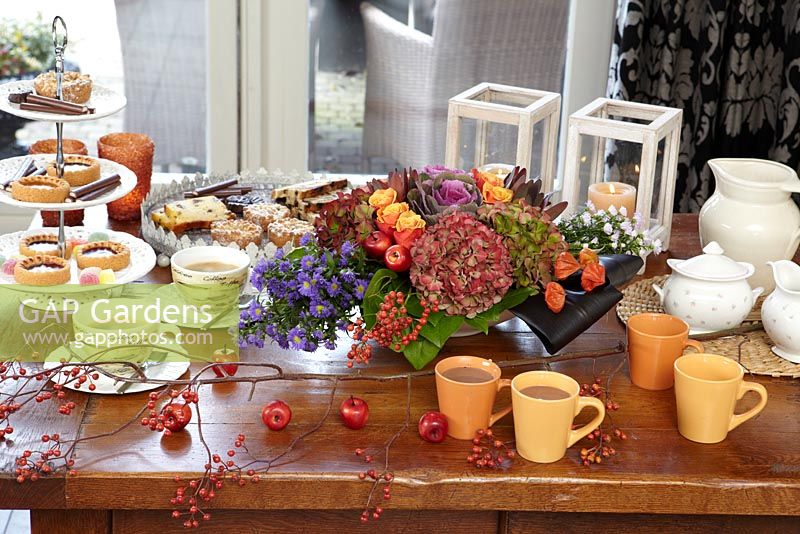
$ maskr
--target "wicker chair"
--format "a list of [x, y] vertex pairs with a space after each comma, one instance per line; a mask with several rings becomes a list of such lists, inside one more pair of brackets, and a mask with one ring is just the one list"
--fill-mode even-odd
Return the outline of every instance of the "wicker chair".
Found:
[[477, 83], [485, 81], [558, 92], [561, 88], [566, 45], [566, 30], [569, 2], [562, 0], [438, 0], [435, 9], [432, 35], [413, 30], [367, 2], [361, 4], [367, 43], [367, 80], [363, 137], [364, 157], [389, 157], [404, 165], [418, 166], [443, 162], [448, 99]]

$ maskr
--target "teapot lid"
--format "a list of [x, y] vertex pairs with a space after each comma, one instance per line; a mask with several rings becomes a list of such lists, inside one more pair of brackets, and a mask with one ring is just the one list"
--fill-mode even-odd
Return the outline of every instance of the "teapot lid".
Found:
[[702, 250], [705, 253], [686, 260], [677, 260], [673, 259], [667, 260], [668, 265], [675, 271], [683, 275], [700, 280], [719, 281], [735, 281], [745, 279], [751, 276], [755, 270], [752, 264], [736, 261], [723, 255], [723, 249], [716, 241], [712, 241]]

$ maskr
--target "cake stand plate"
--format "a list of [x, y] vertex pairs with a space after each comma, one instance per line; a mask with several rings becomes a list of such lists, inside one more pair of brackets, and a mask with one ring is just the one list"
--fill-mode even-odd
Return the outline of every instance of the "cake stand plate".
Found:
[[71, 115], [22, 110], [18, 104], [13, 104], [8, 101], [8, 94], [29, 91], [35, 92], [33, 80], [20, 80], [10, 82], [0, 85], [0, 110], [22, 118], [33, 120], [55, 122], [76, 122], [99, 119], [116, 113], [126, 106], [126, 97], [104, 86], [93, 84], [91, 97], [85, 105], [96, 109], [94, 114]]
[[[66, 239], [81, 239], [86, 240], [93, 232], [103, 232], [108, 234], [109, 240], [121, 243], [127, 246], [130, 250], [131, 262], [126, 268], [116, 272], [116, 284], [123, 284], [135, 281], [145, 276], [152, 270], [156, 263], [156, 255], [152, 247], [142, 240], [127, 233], [101, 229], [89, 229], [82, 227], [65, 227]], [[44, 286], [40, 287], [24, 286], [27, 292], [35, 292], [41, 294], [61, 294], [74, 291], [85, 292], [91, 291], [92, 286], [78, 286], [79, 269], [74, 258], [69, 260], [71, 271], [71, 279], [69, 284], [58, 286]], [[6, 259], [19, 254], [19, 240], [24, 236], [43, 233], [57, 235], [58, 228], [46, 228], [11, 233], [0, 236], [0, 252]], [[11, 290], [16, 285], [13, 277], [0, 272], [0, 284], [8, 285]]]
[[[10, 191], [0, 190], [0, 203], [23, 208], [54, 211], [66, 211], [86, 208], [99, 205], [103, 205], [123, 197], [134, 189], [137, 183], [137, 177], [130, 169], [114, 161], [98, 158], [94, 158], [100, 163], [101, 179], [117, 173], [121, 179], [119, 186], [100, 197], [91, 200], [60, 203], [46, 203], [24, 202], [12, 198]], [[14, 174], [26, 156], [17, 156], [0, 160], [0, 177], [4, 178]], [[55, 155], [40, 154], [31, 156], [39, 166], [44, 166], [54, 161]]]

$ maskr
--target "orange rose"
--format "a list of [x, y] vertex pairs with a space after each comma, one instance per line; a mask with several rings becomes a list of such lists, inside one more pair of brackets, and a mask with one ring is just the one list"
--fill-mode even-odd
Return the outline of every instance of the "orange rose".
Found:
[[504, 187], [491, 185], [490, 183], [485, 183], [482, 190], [484, 202], [491, 204], [497, 202], [501, 202], [505, 203], [511, 201], [513, 197], [513, 191]]
[[395, 225], [394, 239], [396, 243], [404, 246], [410, 249], [413, 244], [422, 234], [426, 225], [425, 221], [418, 215], [412, 211], [407, 211], [400, 214]]
[[397, 197], [397, 192], [392, 188], [391, 187], [384, 189], [380, 189], [376, 191], [369, 197], [368, 202], [370, 206], [376, 209], [382, 209], [394, 203]]
[[424, 229], [426, 225], [425, 221], [417, 214], [412, 211], [403, 211], [398, 217], [395, 226], [396, 231], [401, 231], [415, 229]]
[[497, 175], [490, 173], [481, 172], [474, 168], [473, 168], [471, 172], [474, 180], [479, 190], [482, 191], [485, 184], [489, 184], [493, 186], [502, 186], [503, 182]]
[[392, 203], [378, 210], [377, 215], [377, 222], [392, 228], [394, 227], [400, 215], [405, 212], [409, 212], [409, 207], [407, 203], [403, 202], [404, 203]]

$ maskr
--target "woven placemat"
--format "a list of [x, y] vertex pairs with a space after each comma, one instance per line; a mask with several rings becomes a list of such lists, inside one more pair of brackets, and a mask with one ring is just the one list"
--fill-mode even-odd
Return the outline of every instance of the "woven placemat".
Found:
[[[771, 349], [773, 343], [763, 329], [751, 332], [727, 336], [716, 339], [703, 341], [706, 352], [723, 355], [738, 360], [746, 370], [754, 374], [781, 377], [800, 378], [800, 364], [794, 364], [774, 354]], [[657, 294], [652, 288], [653, 283], [662, 287], [668, 276], [664, 275], [634, 282], [622, 290], [623, 298], [617, 306], [616, 311], [618, 317], [624, 324], [632, 316], [639, 313], [664, 313]], [[764, 298], [759, 298], [744, 323], [760, 322], [760, 309]]]

